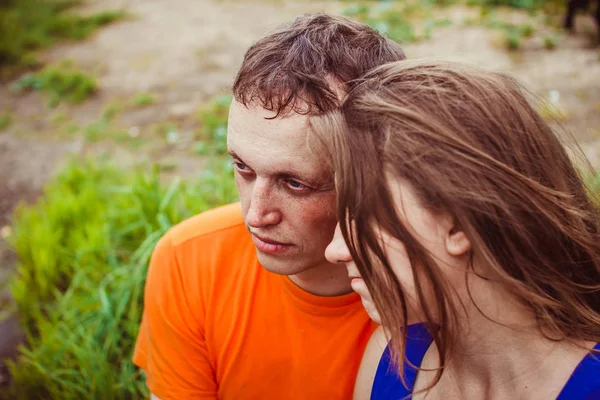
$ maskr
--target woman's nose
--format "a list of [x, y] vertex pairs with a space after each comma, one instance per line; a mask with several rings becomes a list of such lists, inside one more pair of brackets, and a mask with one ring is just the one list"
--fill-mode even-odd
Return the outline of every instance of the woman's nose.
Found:
[[327, 260], [331, 263], [347, 263], [352, 261], [351, 255], [344, 239], [342, 235], [339, 223], [338, 223], [335, 230], [332, 240], [325, 250], [325, 256]]

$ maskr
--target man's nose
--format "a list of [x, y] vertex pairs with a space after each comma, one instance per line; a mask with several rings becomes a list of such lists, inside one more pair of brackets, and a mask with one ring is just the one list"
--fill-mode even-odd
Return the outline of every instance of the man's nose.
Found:
[[273, 197], [272, 189], [267, 182], [258, 179], [254, 181], [250, 198], [250, 202], [246, 218], [246, 223], [253, 228], [263, 228], [271, 225], [275, 225], [281, 222], [281, 217], [282, 217], [277, 199]]

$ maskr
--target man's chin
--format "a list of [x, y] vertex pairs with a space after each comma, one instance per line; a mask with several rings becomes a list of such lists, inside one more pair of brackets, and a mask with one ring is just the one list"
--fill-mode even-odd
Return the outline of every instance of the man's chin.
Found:
[[296, 262], [294, 263], [290, 262], [291, 260], [278, 257], [274, 257], [273, 255], [264, 254], [259, 251], [257, 251], [258, 260], [262, 267], [268, 271], [276, 274], [289, 276], [290, 275], [295, 275], [304, 271], [306, 268]]

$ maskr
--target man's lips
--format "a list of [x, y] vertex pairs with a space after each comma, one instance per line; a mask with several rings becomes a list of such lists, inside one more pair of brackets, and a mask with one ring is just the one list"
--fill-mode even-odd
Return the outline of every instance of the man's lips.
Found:
[[260, 240], [266, 243], [276, 245], [289, 245], [289, 244], [281, 242], [276, 241], [272, 239], [262, 236], [259, 235], [251, 232], [251, 234]]
[[279, 253], [283, 252], [293, 246], [291, 244], [279, 242], [271, 239], [260, 236], [254, 233], [251, 233], [252, 238], [255, 245], [258, 250], [264, 253], [273, 254]]

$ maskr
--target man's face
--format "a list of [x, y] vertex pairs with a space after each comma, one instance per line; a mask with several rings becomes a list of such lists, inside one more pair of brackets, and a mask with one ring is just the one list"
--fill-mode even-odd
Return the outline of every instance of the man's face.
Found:
[[257, 105], [246, 107], [234, 100], [230, 109], [228, 128], [228, 150], [233, 159], [236, 185], [239, 193], [245, 222], [255, 244], [259, 261], [267, 269], [273, 272], [286, 275], [295, 275], [315, 267], [329, 265], [324, 256], [325, 249], [332, 238], [336, 223], [334, 186], [327, 168], [317, 155], [312, 153], [307, 142], [308, 128], [307, 117], [296, 113], [271, 119], [275, 114]]

